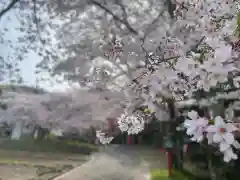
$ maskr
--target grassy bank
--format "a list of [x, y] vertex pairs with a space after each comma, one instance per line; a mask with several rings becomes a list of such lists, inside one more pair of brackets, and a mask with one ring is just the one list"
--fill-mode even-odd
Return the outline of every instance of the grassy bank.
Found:
[[90, 154], [97, 151], [98, 150], [97, 146], [83, 142], [67, 140], [58, 140], [53, 138], [49, 139], [39, 140], [41, 141], [36, 141], [33, 139], [29, 137], [24, 137], [19, 140], [1, 139], [0, 142], [0, 148], [6, 150], [18, 150], [22, 151], [39, 152], [45, 152], [68, 153], [87, 154], [85, 155]]
[[198, 177], [192, 174], [187, 172], [183, 172], [173, 171], [172, 176], [173, 177], [168, 177], [168, 170], [166, 169], [155, 169], [151, 171], [151, 180], [206, 180], [206, 178]]

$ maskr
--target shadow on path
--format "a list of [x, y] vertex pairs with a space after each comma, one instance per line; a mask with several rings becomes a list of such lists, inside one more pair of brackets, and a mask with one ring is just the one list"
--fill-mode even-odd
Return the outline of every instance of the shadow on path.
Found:
[[166, 160], [166, 156], [158, 150], [154, 150], [147, 148], [143, 147], [131, 146], [114, 145], [101, 148], [99, 152], [92, 155], [91, 160], [86, 163], [63, 175], [54, 180], [149, 180], [149, 172], [151, 168], [167, 168]]

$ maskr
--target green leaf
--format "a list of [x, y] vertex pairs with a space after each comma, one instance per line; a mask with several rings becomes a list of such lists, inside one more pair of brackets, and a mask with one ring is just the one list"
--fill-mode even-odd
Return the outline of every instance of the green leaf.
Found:
[[237, 26], [234, 33], [237, 37], [240, 37], [240, 12], [238, 12], [237, 17]]

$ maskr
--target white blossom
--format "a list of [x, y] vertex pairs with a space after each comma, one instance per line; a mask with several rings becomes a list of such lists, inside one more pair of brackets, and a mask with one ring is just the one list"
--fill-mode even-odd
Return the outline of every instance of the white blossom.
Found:
[[230, 147], [223, 152], [224, 156], [224, 159], [222, 159], [226, 162], [230, 162], [232, 160], [236, 160], [238, 157], [237, 156], [233, 151], [231, 147]]
[[209, 125], [206, 131], [210, 133], [213, 133], [213, 142], [215, 143], [219, 143], [221, 153], [222, 152], [223, 152], [227, 149], [234, 143], [235, 139], [233, 133], [236, 129], [231, 123], [225, 123], [223, 119], [219, 116], [217, 116], [214, 120], [214, 125]]
[[144, 129], [144, 125], [145, 123], [143, 118], [139, 116], [130, 115], [126, 114], [122, 114], [120, 118], [119, 117], [117, 122], [119, 127], [122, 132], [126, 132], [130, 135], [131, 134], [137, 134], [143, 130]]
[[220, 153], [221, 151], [224, 155], [224, 161], [227, 162], [228, 162], [233, 159], [237, 159], [237, 155], [233, 152], [232, 147], [233, 145], [235, 148], [239, 148], [239, 143], [235, 139], [233, 133], [236, 129], [236, 128], [233, 124], [224, 122], [224, 120], [219, 116], [217, 116], [214, 120], [214, 125], [209, 125], [206, 130], [208, 134], [207, 138], [210, 143], [214, 143], [219, 145]]
[[115, 138], [111, 136], [112, 137], [107, 137], [105, 132], [103, 132], [99, 130], [97, 131], [96, 132], [96, 136], [102, 145], [103, 144], [108, 144]]
[[184, 125], [184, 126], [187, 130], [186, 134], [192, 136], [191, 139], [193, 141], [201, 142], [204, 138], [204, 133], [206, 128], [208, 124], [208, 120], [204, 118], [198, 116], [198, 113], [195, 111], [191, 111], [188, 113], [188, 117], [192, 120], [187, 119], [185, 120]]
[[[82, 84], [90, 88], [97, 88], [109, 92], [109, 90], [117, 92], [130, 91], [125, 97], [128, 102], [126, 106], [127, 114], [123, 114], [118, 120], [120, 130], [129, 134], [136, 134], [143, 130], [145, 123], [143, 117], [137, 116], [132, 113], [140, 105], [147, 105], [160, 118], [164, 118], [157, 114], [164, 109], [161, 103], [154, 103], [158, 100], [173, 99], [177, 101], [187, 98], [192, 98], [193, 92], [203, 89], [207, 91], [221, 83], [228, 83], [230, 73], [234, 75], [239, 71], [240, 64], [235, 60], [239, 53], [230, 44], [235, 43], [239, 39], [232, 33], [236, 30], [238, 2], [235, 4], [233, 0], [175, 0], [176, 8], [173, 14], [174, 18], [170, 18], [169, 14], [165, 8], [164, 1], [122, 0], [122, 6], [112, 1], [100, 2], [82, 3], [82, 8], [74, 9], [71, 3], [64, 2], [64, 7], [58, 7], [62, 3], [39, 5], [41, 12], [48, 7], [53, 9], [47, 9], [50, 14], [60, 19], [64, 19], [56, 30], [58, 43], [45, 45], [49, 49], [46, 54], [52, 54], [44, 58], [43, 64], [51, 63], [53, 74], [63, 74], [66, 79]], [[209, 120], [198, 116], [197, 112], [192, 111], [187, 114], [190, 119], [185, 120], [184, 125], [187, 129], [187, 134], [191, 136], [193, 141], [201, 142], [206, 136], [209, 144], [216, 143], [224, 155], [224, 160], [228, 161], [236, 158], [230, 146], [237, 146], [233, 133], [234, 127], [223, 121], [220, 117], [216, 117], [214, 125], [208, 125]], [[114, 101], [115, 106], [102, 106], [106, 103], [98, 104], [102, 97], [94, 96], [95, 98], [83, 98], [79, 99], [72, 97], [65, 103], [52, 103], [57, 105], [52, 114], [37, 114], [37, 116], [48, 116], [43, 119], [53, 118], [57, 122], [63, 122], [75, 125], [80, 122], [82, 127], [83, 121], [76, 118], [86, 119], [88, 125], [90, 119], [94, 121], [103, 120], [110, 109], [119, 107], [120, 101]], [[83, 103], [84, 110], [69, 121], [65, 121], [67, 109], [68, 116], [74, 108], [79, 107], [77, 103]], [[104, 139], [106, 134], [99, 132], [97, 136], [104, 142], [108, 142], [112, 138]], [[239, 87], [238, 77], [233, 77], [234, 86]], [[91, 107], [82, 102], [91, 100]], [[68, 108], [64, 108], [69, 101], [72, 105]], [[41, 104], [37, 103], [34, 107], [42, 108]], [[38, 16], [46, 18], [46, 12]], [[54, 12], [63, 8], [63, 12]], [[51, 24], [42, 27], [50, 27], [55, 24]], [[22, 39], [32, 39], [30, 33], [29, 37]], [[126, 17], [118, 17], [121, 13]], [[47, 22], [53, 22], [50, 17]], [[144, 77], [138, 78], [144, 72]], [[163, 15], [158, 13], [164, 10]], [[22, 24], [28, 24], [24, 20]], [[143, 87], [148, 87], [146, 91]], [[229, 99], [231, 95], [226, 95]], [[145, 58], [147, 53], [149, 57]], [[24, 112], [22, 116], [26, 117]], [[147, 64], [148, 60], [151, 64]], [[81, 19], [81, 21], [74, 20]]]

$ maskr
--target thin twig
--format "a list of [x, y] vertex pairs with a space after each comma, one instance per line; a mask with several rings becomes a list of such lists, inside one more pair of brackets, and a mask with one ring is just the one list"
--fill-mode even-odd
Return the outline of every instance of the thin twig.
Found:
[[34, 22], [36, 24], [37, 34], [39, 37], [40, 42], [43, 44], [45, 43], [43, 39], [42, 38], [40, 31], [39, 23], [39, 19], [37, 15], [37, 8], [36, 1], [38, 0], [32, 0], [33, 2], [33, 14], [34, 18], [33, 16]]
[[120, 18], [120, 17], [115, 14], [105, 6], [98, 2], [94, 0], [90, 0], [90, 3], [97, 6], [105, 11], [111, 15], [112, 15], [113, 19], [120, 22], [120, 23], [124, 24], [129, 31], [135, 35], [138, 35], [138, 32], [133, 28], [131, 26], [128, 22], [129, 21], [125, 21], [125, 20]]
[[19, 0], [12, 0], [8, 6], [4, 9], [1, 11], [0, 12], [0, 19], [9, 11], [15, 6], [13, 5], [15, 5], [19, 2], [21, 1]]

